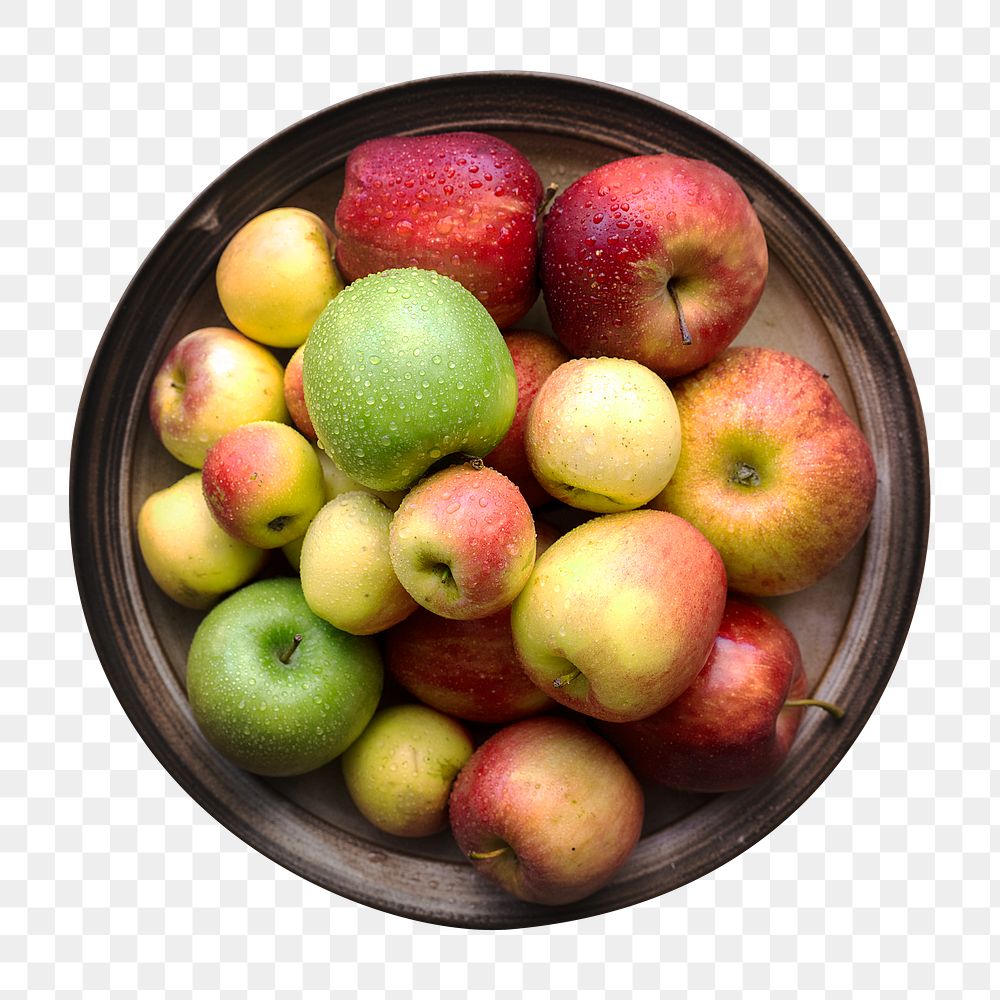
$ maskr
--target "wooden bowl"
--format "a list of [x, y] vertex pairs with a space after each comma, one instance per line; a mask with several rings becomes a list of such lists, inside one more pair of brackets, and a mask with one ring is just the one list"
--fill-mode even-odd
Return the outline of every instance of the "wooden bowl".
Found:
[[[918, 399], [902, 348], [880, 302], [853, 257], [804, 199], [763, 163], [713, 129], [669, 107], [625, 91], [577, 79], [522, 73], [487, 73], [434, 78], [387, 88], [334, 106], [283, 131], [239, 161], [195, 200], [152, 250], [119, 303], [94, 359], [78, 414], [71, 464], [71, 526], [77, 578], [93, 642], [115, 692], [143, 739], [170, 773], [202, 806], [247, 843], [289, 869], [342, 896], [397, 914], [442, 924], [486, 928], [544, 924], [613, 910], [673, 890], [734, 858], [788, 817], [834, 769], [872, 712], [899, 655], [917, 601], [928, 532], [929, 480], [925, 435]], [[836, 572], [805, 592], [770, 602], [798, 636], [817, 695], [840, 703], [847, 713], [839, 724], [821, 712], [807, 712], [791, 755], [775, 779], [742, 793], [698, 797], [649, 788], [645, 833], [629, 862], [603, 890], [579, 903], [553, 908], [521, 903], [477, 876], [446, 834], [420, 841], [398, 840], [370, 828], [347, 800], [337, 763], [299, 779], [265, 780], [236, 769], [212, 750], [194, 723], [184, 692], [185, 651], [201, 615], [181, 609], [159, 593], [140, 562], [133, 528], [144, 497], [188, 472], [168, 455], [151, 432], [146, 406], [151, 379], [170, 345], [197, 326], [228, 325], [214, 292], [214, 267], [229, 238], [253, 215], [282, 204], [304, 205], [330, 220], [341, 190], [344, 159], [358, 142], [402, 130], [414, 134], [463, 129], [487, 130], [513, 142], [533, 160], [544, 182], [565, 186], [582, 173], [612, 158], [666, 150], [712, 161], [734, 175], [752, 199], [767, 234], [772, 266], [763, 300], [738, 342], [767, 344], [792, 351], [822, 370], [865, 432], [876, 456], [879, 483], [874, 513], [866, 537]], [[523, 325], [549, 328], [540, 302]]]

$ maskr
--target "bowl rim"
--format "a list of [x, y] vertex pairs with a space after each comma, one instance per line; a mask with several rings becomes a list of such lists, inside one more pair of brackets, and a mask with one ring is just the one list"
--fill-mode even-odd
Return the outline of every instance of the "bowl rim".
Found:
[[[112, 313], [85, 380], [74, 431], [69, 474], [70, 531], [75, 571], [82, 605], [95, 650], [123, 708], [149, 749], [192, 798], [243, 841], [284, 867], [348, 899], [412, 919], [471, 928], [524, 927], [586, 917], [647, 900], [684, 885], [734, 858], [776, 828], [814, 792], [852, 745], [878, 702], [900, 655], [919, 596], [929, 533], [930, 492], [927, 441], [919, 395], [901, 343], [871, 283], [838, 235], [801, 194], [763, 161], [713, 127], [646, 95], [579, 77], [523, 71], [482, 71], [422, 78], [363, 93], [302, 118], [251, 149], [204, 189], [166, 230], [142, 262]], [[161, 351], [188, 289], [202, 283], [218, 252], [205, 253], [254, 215], [331, 170], [347, 155], [321, 157], [324, 139], [338, 120], [362, 122], [365, 130], [379, 134], [421, 134], [458, 129], [534, 131], [590, 140], [629, 155], [696, 146], [750, 189], [766, 194], [769, 244], [788, 262], [790, 223], [810, 255], [796, 273], [825, 322], [849, 372], [861, 364], [870, 393], [855, 393], [861, 426], [881, 443], [879, 472], [898, 492], [880, 489], [849, 623], [859, 618], [866, 646], [843, 636], [833, 660], [868, 665], [863, 678], [841, 679], [840, 693], [852, 700], [852, 714], [837, 727], [824, 760], [796, 769], [780, 802], [753, 789], [709, 802], [689, 837], [689, 849], [662, 866], [663, 830], [643, 839], [625, 870], [627, 878], [567, 907], [542, 907], [513, 900], [476, 877], [467, 887], [483, 911], [469, 913], [453, 901], [426, 898], [429, 882], [411, 863], [449, 865], [382, 849], [337, 827], [333, 841], [320, 830], [321, 820], [199, 745], [192, 749], [204, 770], [195, 775], [181, 751], [181, 741], [198, 740], [184, 692], [164, 655], [138, 588], [129, 496], [136, 425], [145, 413], [145, 392], [108, 392], [105, 382], [147, 389], [137, 379]], [[274, 840], [272, 827], [254, 827], [239, 810], [240, 794], [252, 792], [301, 830], [298, 840]], [[144, 312], [159, 296], [159, 324], [149, 352], [141, 361], [120, 357], [120, 344], [134, 341]], [[298, 143], [318, 153], [310, 171], [288, 174], [289, 148]], [[749, 811], [751, 821], [736, 835], [720, 841], [719, 822]], [[382, 887], [350, 872], [351, 865], [378, 866], [388, 879]], [[611, 108], [631, 121], [630, 139], [600, 116]], [[125, 446], [117, 463], [99, 460], [107, 441]], [[810, 271], [806, 263], [826, 258], [839, 280]], [[134, 670], [135, 642], [150, 654], [149, 671]], [[407, 131], [397, 129], [405, 108], [418, 123]], [[576, 103], [580, 114], [575, 122], [555, 113]], [[461, 872], [444, 873], [467, 884], [468, 865], [452, 865]], [[173, 699], [174, 716], [158, 715], [163, 698]], [[896, 401], [891, 420], [877, 398]], [[177, 264], [184, 259], [202, 262], [186, 269]]]

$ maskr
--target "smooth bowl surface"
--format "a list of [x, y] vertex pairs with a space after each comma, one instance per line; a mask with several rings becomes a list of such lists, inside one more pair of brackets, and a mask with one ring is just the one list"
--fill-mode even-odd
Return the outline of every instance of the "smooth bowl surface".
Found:
[[[243, 840], [283, 866], [343, 896], [399, 915], [448, 925], [495, 928], [543, 924], [605, 912], [662, 894], [701, 876], [741, 853], [787, 818], [833, 770], [868, 720], [897, 661], [915, 608], [927, 545], [930, 477], [920, 405], [903, 350], [882, 305], [855, 260], [808, 203], [760, 160], [713, 129], [667, 106], [623, 90], [578, 79], [527, 73], [486, 73], [432, 78], [371, 92], [307, 118], [250, 152], [199, 196], [151, 251], [118, 305], [95, 357], [79, 409], [71, 465], [71, 525], [76, 573], [92, 640], [114, 690], [139, 733], [164, 766], [200, 804]], [[668, 151], [713, 161], [733, 175], [752, 199], [768, 239], [771, 269], [762, 302], [736, 343], [771, 345], [799, 355], [824, 372], [872, 445], [878, 472], [877, 500], [868, 532], [847, 560], [827, 578], [800, 594], [765, 602], [777, 611], [799, 640], [815, 694], [846, 708], [839, 724], [820, 711], [806, 712], [791, 756], [775, 778], [746, 792], [715, 796], [684, 795], [648, 787], [645, 831], [635, 852], [610, 884], [582, 902], [551, 908], [519, 902], [474, 873], [447, 833], [419, 841], [402, 841], [375, 831], [349, 803], [338, 763], [299, 778], [265, 780], [241, 771], [217, 755], [197, 730], [184, 691], [185, 654], [201, 615], [174, 604], [157, 589], [142, 564], [135, 540], [136, 513], [145, 498], [187, 472], [161, 447], [148, 421], [146, 403], [152, 377], [171, 345], [197, 326], [229, 325], [216, 297], [213, 271], [225, 245], [246, 220], [283, 203], [311, 209], [330, 222], [341, 190], [345, 157], [361, 141], [398, 132], [402, 122], [410, 134], [469, 129], [493, 133], [519, 147], [534, 163], [543, 181], [563, 187], [594, 166], [627, 155]], [[541, 298], [521, 327], [550, 330]], [[275, 572], [288, 572], [276, 555]]]

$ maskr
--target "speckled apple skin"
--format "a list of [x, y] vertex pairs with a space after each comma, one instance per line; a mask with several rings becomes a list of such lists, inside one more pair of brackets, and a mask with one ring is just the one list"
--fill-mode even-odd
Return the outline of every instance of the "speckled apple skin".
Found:
[[466, 620], [486, 617], [510, 605], [530, 575], [536, 554], [535, 527], [530, 509], [513, 483], [495, 470], [466, 463], [446, 468], [424, 479], [405, 496], [390, 526], [390, 557], [398, 579], [420, 605], [443, 617]]
[[[754, 209], [733, 177], [711, 163], [665, 153], [625, 158], [603, 165], [580, 178], [556, 198], [545, 218], [540, 270], [546, 305], [556, 334], [573, 356], [609, 356], [636, 359], [665, 378], [679, 376], [706, 364], [730, 343], [746, 323], [761, 297], [767, 276], [767, 248], [764, 234]], [[673, 283], [692, 341], [685, 343], [668, 281]]]
[[604, 885], [626, 861], [640, 835], [644, 811], [643, 793], [636, 778], [609, 744], [576, 720], [542, 715], [508, 725], [481, 745], [457, 777], [449, 804], [451, 829], [463, 854], [488, 853], [502, 847], [507, 849], [494, 858], [471, 859], [477, 871], [520, 899], [546, 905], [559, 905], [587, 897]]
[[202, 487], [206, 502], [220, 526], [232, 536], [262, 548], [277, 548], [304, 534], [310, 522], [325, 501], [322, 471], [312, 445], [297, 431], [288, 425], [265, 421], [258, 421], [238, 428], [221, 438], [207, 455], [202, 471]]
[[381, 270], [412, 266], [433, 270], [457, 280], [480, 300], [501, 329], [519, 321], [537, 298], [537, 214], [542, 198], [542, 183], [531, 164], [516, 148], [494, 137], [474, 132], [458, 132], [416, 137], [391, 136], [362, 143], [347, 158], [344, 191], [335, 211], [336, 262], [348, 282]]
[[219, 438], [242, 424], [258, 420], [289, 421], [284, 399], [282, 367], [270, 351], [234, 330], [220, 327], [198, 329], [186, 335], [170, 350], [153, 379], [149, 400], [149, 415], [154, 431], [168, 451], [182, 463], [201, 469], [206, 454]]
[[743, 789], [769, 778], [785, 760], [797, 732], [803, 708], [783, 706], [787, 699], [805, 698], [807, 683], [798, 642], [776, 614], [747, 601], [729, 598], [709, 659], [689, 687], [671, 704], [646, 719], [617, 725], [603, 723], [601, 730], [639, 776], [677, 790], [713, 793]]
[[307, 406], [322, 447], [349, 476], [368, 487], [381, 491], [407, 489], [441, 458], [456, 453], [484, 456], [498, 444], [510, 426], [517, 406], [517, 382], [511, 357], [493, 320], [479, 302], [457, 282], [430, 271], [413, 268], [376, 273], [351, 283], [320, 316], [307, 342], [303, 359], [303, 382]]
[[283, 393], [288, 412], [296, 428], [307, 438], [312, 441], [316, 441], [317, 435], [306, 407], [302, 382], [302, 360], [304, 349], [304, 342], [294, 352], [286, 365], [283, 377]]
[[659, 495], [673, 473], [681, 451], [681, 428], [677, 409], [669, 387], [656, 373], [634, 361], [605, 357], [570, 360], [554, 371], [540, 388], [526, 418], [524, 438], [526, 455], [535, 477], [551, 496], [575, 508], [601, 513], [636, 509]]
[[[673, 478], [652, 506], [672, 511], [698, 527], [721, 552], [732, 588], [755, 597], [794, 593], [816, 582], [838, 565], [860, 539], [870, 519], [877, 486], [876, 465], [868, 443], [821, 374], [804, 361], [783, 351], [756, 348], [731, 348], [704, 369], [673, 385], [684, 437], [681, 458]], [[753, 467], [760, 482], [748, 486], [736, 478], [741, 465]]]
[[548, 502], [553, 498], [538, 482], [532, 471], [526, 454], [524, 438], [528, 411], [536, 395], [544, 382], [560, 365], [569, 360], [569, 356], [561, 345], [551, 337], [534, 331], [518, 330], [504, 334], [504, 340], [511, 354], [517, 380], [518, 398], [514, 419], [504, 438], [484, 459], [487, 465], [503, 473], [517, 485], [528, 504], [533, 508]]
[[[720, 556], [701, 533], [680, 518], [661, 511], [643, 510], [599, 516], [561, 536], [536, 562], [532, 575], [512, 606], [512, 634], [524, 671], [557, 701], [588, 716], [618, 723], [648, 716], [678, 697], [704, 665], [721, 621], [726, 598], [726, 575]], [[576, 667], [581, 675], [557, 688], [553, 682]]]

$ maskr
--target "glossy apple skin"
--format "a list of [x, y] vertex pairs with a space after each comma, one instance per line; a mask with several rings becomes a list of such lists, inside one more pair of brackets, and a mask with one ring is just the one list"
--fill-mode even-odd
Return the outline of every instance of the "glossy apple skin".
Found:
[[292, 427], [274, 422], [258, 421], [238, 428], [221, 438], [207, 455], [202, 471], [202, 487], [206, 502], [220, 526], [234, 537], [261, 548], [277, 548], [304, 534], [311, 520], [323, 505], [325, 499], [322, 472], [312, 445]]
[[296, 428], [307, 438], [312, 441], [316, 441], [317, 435], [306, 407], [302, 382], [302, 358], [304, 351], [304, 342], [294, 351], [285, 368], [283, 378], [283, 393], [288, 412]]
[[342, 756], [342, 767], [348, 792], [360, 812], [377, 828], [399, 837], [425, 837], [448, 827], [448, 800], [454, 779], [473, 753], [474, 745], [470, 735], [459, 722], [424, 705], [404, 704], [380, 709], [361, 735]]
[[186, 465], [200, 469], [208, 451], [220, 437], [244, 423], [260, 420], [287, 422], [289, 418], [283, 397], [281, 365], [270, 351], [234, 330], [220, 327], [198, 329], [186, 335], [170, 350], [153, 379], [149, 400], [149, 414], [154, 431], [169, 452]]
[[[705, 663], [716, 634], [726, 600], [726, 577], [721, 558], [701, 533], [680, 518], [661, 511], [641, 510], [596, 517], [563, 535], [537, 560], [531, 576], [512, 607], [512, 634], [524, 671], [557, 701], [587, 716], [619, 723], [651, 715], [681, 695]], [[555, 688], [554, 682], [576, 668], [581, 674]]]
[[878, 475], [870, 446], [821, 374], [803, 360], [775, 349], [733, 347], [704, 369], [675, 384], [674, 390], [682, 425], [683, 443], [681, 458], [673, 478], [652, 506], [672, 511], [698, 527], [721, 552], [732, 589], [757, 597], [792, 593], [810, 586], [837, 566], [860, 539], [871, 517]]
[[416, 137], [389, 136], [360, 144], [347, 159], [344, 191], [335, 211], [336, 262], [348, 282], [385, 269], [414, 266], [439, 272], [458, 281], [479, 299], [502, 329], [520, 320], [537, 298], [537, 214], [542, 198], [542, 183], [531, 164], [516, 148], [494, 137], [471, 131]]
[[[762, 227], [744, 192], [730, 175], [711, 163], [665, 153], [619, 159], [585, 174], [556, 198], [545, 218], [541, 258], [541, 278], [548, 312], [557, 335], [573, 356], [609, 356], [635, 359], [667, 379], [685, 374], [707, 363], [730, 343], [746, 323], [761, 297], [767, 276], [767, 248]], [[685, 343], [677, 309], [668, 282], [679, 300], [692, 343]]]
[[383, 669], [377, 644], [373, 638], [350, 636], [314, 615], [306, 604], [297, 579], [273, 578], [252, 583], [226, 598], [205, 616], [195, 633], [188, 655], [186, 685], [194, 716], [205, 737], [220, 753], [248, 772], [274, 776], [300, 774], [322, 766], [340, 754], [360, 735], [377, 708], [382, 689]]
[[602, 513], [636, 509], [659, 495], [673, 473], [681, 450], [681, 428], [675, 401], [666, 383], [648, 368], [630, 360], [603, 357], [569, 360], [552, 373], [538, 392], [527, 416], [524, 439], [526, 454], [535, 477], [550, 495], [575, 508]]
[[137, 519], [137, 539], [144, 562], [157, 585], [176, 602], [188, 608], [206, 609], [216, 602], [222, 595], [246, 583], [260, 571], [266, 558], [263, 551], [233, 538], [217, 524], [203, 497], [200, 472], [192, 472], [171, 486], [150, 495], [143, 503]]
[[511, 424], [517, 405], [517, 383], [512, 360], [494, 321], [473, 295], [454, 280], [427, 270], [410, 268], [380, 272], [354, 281], [322, 313], [308, 339], [303, 358], [303, 384], [307, 406], [322, 447], [345, 473], [369, 488], [382, 491], [408, 489], [439, 460], [453, 454], [485, 455], [499, 443]]
[[730, 597], [708, 661], [684, 693], [664, 709], [644, 719], [619, 725], [603, 724], [601, 730], [640, 777], [679, 790], [697, 792], [724, 792], [747, 788], [770, 777], [785, 760], [798, 728], [803, 708], [783, 706], [786, 700], [806, 697], [806, 683], [798, 642], [776, 614], [749, 602]]
[[525, 449], [525, 432], [528, 412], [534, 399], [545, 380], [562, 364], [569, 360], [569, 356], [559, 343], [551, 337], [533, 331], [517, 330], [504, 334], [504, 339], [513, 360], [518, 392], [515, 416], [505, 437], [484, 459], [487, 465], [500, 471], [517, 485], [528, 504], [533, 508], [548, 502], [553, 498], [538, 482], [533, 473]]
[[304, 343], [318, 315], [344, 286], [333, 264], [330, 228], [314, 213], [295, 207], [281, 207], [263, 213], [252, 219], [236, 233], [221, 255], [216, 272], [216, 284], [219, 300], [230, 322], [248, 337], [273, 347], [294, 348]]
[[639, 783], [607, 741], [573, 719], [541, 715], [506, 726], [479, 747], [456, 779], [449, 805], [451, 829], [465, 856], [505, 849], [496, 857], [471, 860], [477, 871], [520, 899], [546, 905], [566, 904], [591, 895], [608, 881], [628, 858], [640, 835], [645, 804]]
[[487, 617], [512, 603], [531, 573], [536, 551], [535, 528], [531, 512], [516, 486], [496, 470], [466, 463], [445, 468], [421, 481], [405, 496], [390, 525], [390, 559], [401, 584], [422, 607], [446, 618], [465, 620]]

